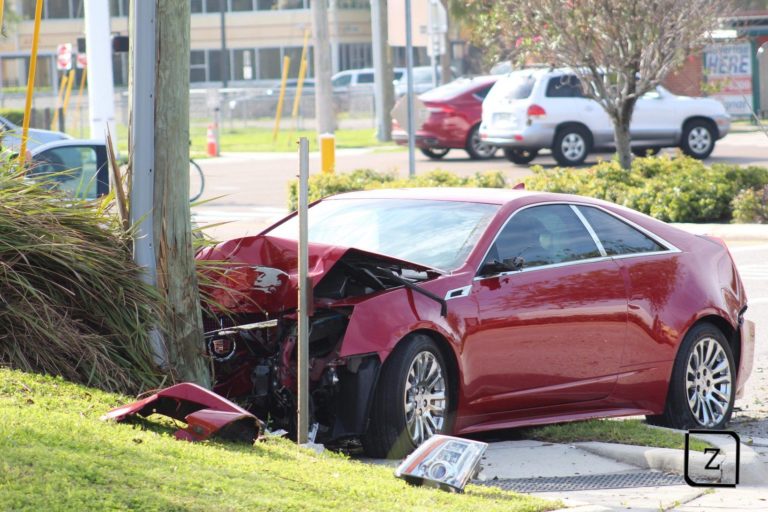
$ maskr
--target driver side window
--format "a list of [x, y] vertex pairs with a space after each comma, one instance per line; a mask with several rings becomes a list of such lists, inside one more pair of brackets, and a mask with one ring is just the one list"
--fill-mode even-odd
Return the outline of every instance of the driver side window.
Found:
[[519, 270], [548, 265], [601, 257], [600, 251], [582, 222], [568, 205], [544, 205], [525, 209], [514, 214], [500, 233], [489, 252], [484, 265], [495, 264], [496, 268], [506, 267], [510, 270]]

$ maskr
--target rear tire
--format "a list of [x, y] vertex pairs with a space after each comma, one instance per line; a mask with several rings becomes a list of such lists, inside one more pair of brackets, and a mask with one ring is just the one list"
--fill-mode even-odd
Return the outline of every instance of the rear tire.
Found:
[[712, 152], [714, 148], [716, 139], [716, 131], [712, 123], [704, 120], [699, 119], [687, 122], [684, 126], [681, 141], [681, 148], [684, 153], [689, 156], [700, 160], [708, 157]]
[[428, 335], [415, 334], [402, 341], [385, 362], [377, 386], [371, 409], [370, 420], [366, 434], [361, 439], [366, 456], [379, 458], [402, 458], [434, 434], [450, 432], [455, 401], [450, 383], [450, 373], [443, 354], [435, 342]]
[[587, 129], [578, 125], [569, 125], [559, 129], [555, 137], [552, 149], [553, 156], [560, 166], [578, 166], [583, 164], [591, 149], [592, 139], [591, 135]]
[[476, 160], [484, 160], [492, 158], [498, 149], [494, 146], [483, 142], [479, 133], [479, 123], [471, 129], [468, 134], [465, 145], [465, 150], [471, 159]]
[[446, 156], [450, 150], [449, 148], [419, 148], [422, 153], [429, 158], [433, 160], [439, 160]]
[[505, 157], [511, 162], [520, 165], [524, 165], [528, 164], [536, 158], [538, 154], [538, 150], [518, 149], [509, 148], [505, 148], [504, 153]]
[[648, 423], [680, 429], [722, 429], [731, 418], [735, 398], [736, 368], [730, 345], [721, 331], [710, 323], [702, 323], [693, 327], [686, 335], [681, 345], [673, 367], [664, 414], [647, 417]]

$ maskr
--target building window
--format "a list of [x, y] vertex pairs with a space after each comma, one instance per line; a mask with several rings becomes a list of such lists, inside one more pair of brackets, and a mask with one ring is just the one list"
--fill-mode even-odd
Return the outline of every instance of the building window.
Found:
[[370, 0], [336, 0], [336, 8], [341, 9], [361, 9], [365, 10], [370, 9]]
[[[413, 57], [413, 66], [425, 66], [430, 64], [430, 60], [425, 47], [414, 47]], [[393, 67], [406, 67], [406, 47], [394, 47], [393, 45], [392, 49]]]
[[192, 50], [190, 53], [190, 82], [207, 82], [206, 52], [205, 50]]
[[255, 51], [252, 49], [232, 49], [233, 59], [233, 63], [231, 75], [233, 80], [252, 80], [256, 78], [256, 70], [254, 69], [255, 59]]
[[[42, 15], [42, 19], [62, 19], [83, 18], [83, 0], [44, 0]], [[22, 0], [22, 17], [25, 19], [34, 19], [36, 7], [36, 0]]]
[[110, 15], [113, 17], [127, 17], [129, 13], [129, 0], [110, 0]]
[[230, 0], [230, 6], [229, 10], [234, 12], [241, 11], [249, 11], [254, 10], [254, 4], [253, 0]]
[[339, 70], [356, 69], [369, 67], [373, 67], [372, 54], [372, 47], [371, 43], [355, 43], [351, 44], [339, 44]]
[[281, 48], [258, 48], [258, 59], [259, 79], [277, 79], [281, 78], [281, 69], [282, 65], [281, 58]]
[[128, 53], [112, 53], [113, 77], [113, 84], [116, 86], [128, 86]]

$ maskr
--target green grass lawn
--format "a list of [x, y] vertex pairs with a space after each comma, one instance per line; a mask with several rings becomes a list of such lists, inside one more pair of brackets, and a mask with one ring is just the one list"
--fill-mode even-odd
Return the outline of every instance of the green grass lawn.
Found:
[[[316, 131], [312, 130], [301, 130], [283, 129], [279, 132], [277, 140], [273, 143], [273, 132], [271, 128], [243, 127], [231, 127], [223, 126], [220, 136], [221, 152], [288, 152], [297, 151], [297, 141], [299, 137], [308, 137], [310, 144], [310, 151], [319, 151]], [[376, 139], [375, 129], [340, 129], [335, 132], [337, 149], [373, 147], [396, 150], [400, 147], [392, 142], [381, 142]], [[207, 127], [203, 125], [191, 125], [190, 130], [190, 135], [192, 142], [190, 149], [192, 155], [196, 158], [206, 157], [207, 141]], [[127, 154], [128, 127], [119, 124], [117, 128], [118, 146], [119, 150], [122, 154]]]
[[104, 423], [98, 419], [106, 410], [131, 400], [126, 397], [72, 384], [58, 378], [44, 377], [0, 368], [0, 508], [12, 510], [163, 510], [360, 510], [543, 511], [555, 509], [561, 504], [481, 486], [468, 486], [465, 494], [452, 494], [437, 490], [411, 487], [393, 476], [391, 468], [363, 464], [329, 452], [319, 455], [281, 439], [273, 439], [250, 446], [213, 442], [194, 444], [175, 440], [171, 435], [175, 429], [170, 422], [139, 420], [133, 424]]
[[[591, 441], [680, 449], [684, 449], [684, 435], [678, 432], [651, 427], [640, 420], [632, 419], [627, 420], [605, 419], [575, 422], [524, 429], [521, 433], [523, 438], [556, 443], [565, 443]], [[711, 445], [691, 437], [690, 442], [691, 449], [695, 451], [702, 451]]]

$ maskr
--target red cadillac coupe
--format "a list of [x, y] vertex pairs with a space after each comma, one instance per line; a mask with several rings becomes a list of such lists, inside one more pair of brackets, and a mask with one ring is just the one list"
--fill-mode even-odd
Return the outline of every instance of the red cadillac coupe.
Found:
[[[748, 300], [728, 249], [718, 239], [692, 235], [624, 207], [584, 197], [505, 189], [404, 189], [349, 193], [320, 200], [309, 209], [310, 269], [313, 293], [310, 342], [311, 422], [318, 443], [358, 438], [369, 456], [401, 457], [435, 433], [465, 434], [494, 429], [603, 417], [644, 414], [651, 422], [678, 428], [723, 428], [753, 368], [754, 326], [743, 318]], [[216, 390], [277, 427], [293, 430], [296, 407], [297, 216], [291, 215], [259, 235], [228, 241], [199, 253], [198, 259], [227, 261], [228, 269], [218, 278], [231, 289], [209, 290], [220, 304], [235, 314], [206, 318], [208, 351], [215, 362]]]

